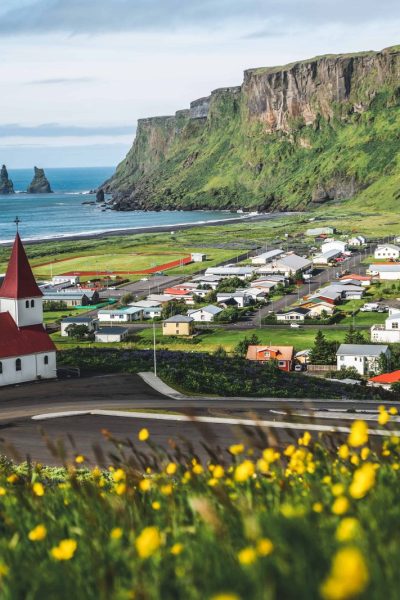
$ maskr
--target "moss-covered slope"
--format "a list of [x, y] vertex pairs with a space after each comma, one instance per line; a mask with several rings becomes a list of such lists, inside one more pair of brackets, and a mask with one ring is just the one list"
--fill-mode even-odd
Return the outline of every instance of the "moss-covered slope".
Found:
[[[280, 67], [253, 69], [245, 72], [242, 87], [217, 89], [208, 97], [192, 102], [190, 110], [178, 111], [175, 116], [151, 118], [139, 121], [136, 138], [130, 151], [111, 179], [102, 186], [104, 190], [113, 194], [116, 208], [120, 210], [143, 208], [217, 208], [302, 209], [311, 204], [351, 198], [374, 183], [384, 190], [386, 178], [400, 174], [400, 47], [393, 47], [380, 52], [368, 52], [352, 55], [325, 56]], [[394, 190], [393, 203], [399, 202]]]

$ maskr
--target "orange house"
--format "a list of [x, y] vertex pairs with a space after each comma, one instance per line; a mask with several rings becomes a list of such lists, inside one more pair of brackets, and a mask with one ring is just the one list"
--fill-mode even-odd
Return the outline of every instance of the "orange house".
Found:
[[250, 345], [248, 348], [246, 359], [261, 362], [277, 361], [277, 365], [280, 370], [288, 372], [292, 370], [294, 352], [294, 348], [291, 346], [264, 346]]

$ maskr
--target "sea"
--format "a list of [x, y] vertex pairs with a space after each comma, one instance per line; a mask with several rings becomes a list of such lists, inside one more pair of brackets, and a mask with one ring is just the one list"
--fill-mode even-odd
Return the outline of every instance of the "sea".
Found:
[[23, 240], [54, 240], [74, 236], [100, 234], [106, 232], [162, 226], [176, 226], [192, 223], [204, 223], [238, 217], [238, 215], [227, 211], [143, 211], [121, 212], [109, 210], [104, 211], [99, 205], [84, 204], [95, 200], [95, 196], [89, 192], [96, 188], [113, 174], [115, 167], [100, 167], [96, 168], [47, 168], [45, 172], [54, 193], [33, 195], [24, 193], [33, 177], [33, 169], [9, 169], [9, 176], [13, 182], [16, 193], [12, 195], [0, 195], [0, 243], [8, 243], [14, 239], [16, 227], [14, 222], [17, 216], [20, 220], [19, 231]]

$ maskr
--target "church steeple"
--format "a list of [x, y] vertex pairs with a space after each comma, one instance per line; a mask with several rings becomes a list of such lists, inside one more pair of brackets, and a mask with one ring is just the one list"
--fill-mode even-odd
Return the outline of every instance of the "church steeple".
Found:
[[0, 298], [11, 298], [15, 299], [36, 298], [42, 297], [42, 293], [37, 285], [18, 232], [17, 231], [14, 243], [6, 275], [0, 290]]

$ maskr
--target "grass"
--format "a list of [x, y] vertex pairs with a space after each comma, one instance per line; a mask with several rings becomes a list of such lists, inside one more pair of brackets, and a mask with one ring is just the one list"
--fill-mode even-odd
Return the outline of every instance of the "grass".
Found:
[[[66, 468], [49, 468], [33, 464], [13, 464], [4, 458], [0, 468], [2, 534], [0, 541], [1, 597], [6, 598], [103, 600], [139, 598], [143, 600], [335, 600], [396, 598], [400, 583], [398, 564], [400, 511], [397, 499], [400, 494], [400, 449], [398, 438], [388, 437], [383, 443], [369, 442], [365, 423], [356, 422], [346, 443], [346, 437], [313, 438], [307, 432], [289, 445], [264, 430], [238, 428], [232, 438], [236, 443], [227, 450], [216, 447], [206, 429], [202, 460], [192, 448], [192, 441], [181, 440], [165, 449], [155, 446], [150, 432], [132, 421], [132, 435], [126, 440], [112, 440], [110, 455], [105, 458], [108, 469], [88, 467], [76, 448], [73, 461], [66, 461]], [[383, 423], [390, 415], [385, 410]]]
[[45, 324], [52, 323], [56, 322], [64, 318], [69, 317], [77, 317], [82, 315], [89, 311], [87, 308], [83, 309], [67, 309], [69, 308], [57, 311], [44, 311], [43, 315]]

